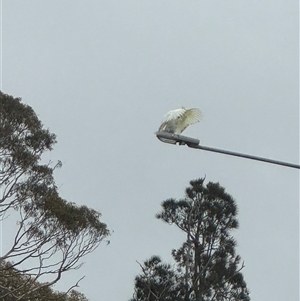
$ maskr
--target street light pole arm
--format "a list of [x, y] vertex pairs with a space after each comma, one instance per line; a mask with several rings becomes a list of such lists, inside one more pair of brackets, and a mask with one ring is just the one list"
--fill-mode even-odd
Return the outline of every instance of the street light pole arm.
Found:
[[290, 163], [281, 161], [274, 160], [266, 158], [255, 156], [229, 151], [204, 146], [198, 145], [187, 145], [190, 147], [213, 152], [220, 153], [233, 156], [245, 158], [255, 160], [269, 163], [274, 164], [280, 165], [293, 168], [300, 169], [300, 165]]
[[172, 144], [187, 145], [188, 147], [202, 150], [225, 154], [228, 155], [240, 157], [268, 163], [275, 164], [292, 168], [300, 169], [300, 165], [290, 163], [281, 161], [274, 160], [266, 158], [239, 153], [225, 150], [219, 149], [203, 146], [200, 145], [200, 140], [185, 136], [164, 132], [157, 132], [156, 134], [157, 138], [163, 142]]

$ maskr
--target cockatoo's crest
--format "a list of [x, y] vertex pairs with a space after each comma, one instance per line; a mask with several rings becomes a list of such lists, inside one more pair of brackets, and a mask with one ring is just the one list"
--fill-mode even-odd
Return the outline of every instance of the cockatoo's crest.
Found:
[[200, 110], [196, 108], [189, 109], [185, 109], [184, 107], [170, 111], [165, 115], [161, 125], [159, 129], [159, 131], [163, 131], [175, 134], [181, 134], [188, 126], [198, 122], [201, 120], [202, 114]]

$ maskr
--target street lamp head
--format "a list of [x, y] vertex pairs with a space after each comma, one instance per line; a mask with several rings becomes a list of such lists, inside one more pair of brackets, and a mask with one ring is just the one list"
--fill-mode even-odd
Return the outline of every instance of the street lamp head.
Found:
[[158, 139], [163, 142], [165, 143], [174, 144], [185, 145], [192, 146], [196, 147], [195, 146], [199, 145], [200, 141], [200, 140], [193, 138], [181, 135], [178, 135], [166, 132], [159, 132], [159, 131], [155, 133]]

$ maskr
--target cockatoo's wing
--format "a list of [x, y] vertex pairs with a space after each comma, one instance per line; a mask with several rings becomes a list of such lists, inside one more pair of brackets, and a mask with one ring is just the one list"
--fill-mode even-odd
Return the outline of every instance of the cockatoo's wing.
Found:
[[183, 117], [183, 116], [187, 110], [184, 108], [180, 108], [178, 109], [172, 110], [167, 113], [164, 117], [162, 121], [163, 124], [163, 122], [167, 122], [169, 121], [178, 119]]
[[159, 129], [159, 131], [163, 131], [178, 134], [182, 133], [185, 128], [190, 125], [200, 121], [202, 115], [200, 110], [196, 108], [188, 109], [188, 110], [184, 108], [180, 108], [168, 112], [165, 116]]
[[196, 108], [194, 108], [186, 110], [181, 118], [181, 122], [178, 125], [178, 131], [181, 133], [190, 125], [194, 124], [200, 121], [202, 117], [201, 111], [200, 110]]

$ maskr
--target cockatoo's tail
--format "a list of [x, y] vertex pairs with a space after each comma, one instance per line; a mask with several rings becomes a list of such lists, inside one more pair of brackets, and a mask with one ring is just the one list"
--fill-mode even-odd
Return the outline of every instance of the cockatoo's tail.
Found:
[[168, 112], [165, 116], [160, 127], [158, 131], [161, 132], [167, 132], [179, 135], [180, 134], [185, 130], [188, 126], [198, 122], [201, 120], [202, 114], [200, 110], [196, 108], [188, 109], [183, 108], [179, 108]]

